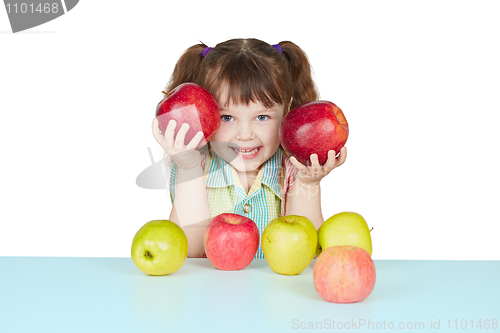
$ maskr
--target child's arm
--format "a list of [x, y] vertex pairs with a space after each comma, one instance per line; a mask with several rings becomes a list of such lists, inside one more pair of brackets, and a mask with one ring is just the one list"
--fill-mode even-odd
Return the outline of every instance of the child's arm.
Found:
[[320, 184], [314, 185], [303, 184], [300, 180], [296, 180], [290, 192], [287, 193], [286, 215], [295, 215], [304, 216], [310, 219], [318, 230], [324, 220], [322, 215], [321, 208]]
[[183, 124], [174, 139], [174, 133], [176, 126], [176, 121], [170, 121], [165, 131], [165, 135], [159, 132], [158, 121], [155, 117], [153, 124], [153, 134], [158, 143], [160, 144], [176, 163], [178, 167], [174, 202], [169, 219], [181, 227], [186, 234], [188, 241], [188, 257], [201, 257], [204, 252], [203, 240], [205, 228], [210, 220], [210, 216], [206, 188], [200, 154], [195, 148], [203, 138], [203, 133], [199, 132], [191, 141], [188, 145], [184, 145], [185, 136], [189, 128], [188, 124]]
[[295, 157], [291, 157], [290, 161], [298, 170], [295, 182], [291, 190], [287, 193], [286, 202], [286, 215], [298, 215], [308, 217], [318, 230], [324, 221], [321, 210], [320, 181], [335, 168], [343, 164], [346, 158], [346, 149], [344, 146], [338, 158], [335, 158], [335, 152], [330, 150], [327, 161], [323, 166], [319, 165], [317, 154], [312, 154], [310, 158], [311, 160], [311, 166], [307, 167], [296, 160]]
[[200, 164], [193, 169], [178, 169], [174, 203], [172, 209], [169, 219], [180, 226], [186, 234], [188, 241], [188, 257], [200, 258], [204, 252], [204, 246], [203, 242], [204, 234], [207, 225], [210, 221], [210, 215], [203, 170]]

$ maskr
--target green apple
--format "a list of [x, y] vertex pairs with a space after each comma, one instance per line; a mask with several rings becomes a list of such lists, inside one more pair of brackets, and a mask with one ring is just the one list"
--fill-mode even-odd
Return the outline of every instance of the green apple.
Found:
[[318, 238], [319, 248], [317, 252], [317, 256], [325, 249], [332, 246], [340, 246], [349, 245], [359, 247], [365, 249], [371, 257], [372, 253], [372, 244], [370, 232], [366, 221], [360, 214], [353, 212], [343, 212], [334, 215], [325, 221], [318, 230]]
[[165, 275], [170, 274], [180, 269], [183, 265], [187, 257], [188, 245], [187, 237], [182, 229], [176, 224], [168, 220], [152, 220], [141, 227], [136, 234], [132, 242], [131, 253], [132, 260], [141, 271], [149, 275]]
[[313, 258], [317, 247], [317, 231], [313, 223], [306, 217], [295, 215], [290, 215], [285, 217], [281, 216], [271, 221], [266, 227], [262, 235], [262, 249], [265, 257], [270, 267], [277, 273], [285, 275], [296, 275], [300, 273], [309, 265]]

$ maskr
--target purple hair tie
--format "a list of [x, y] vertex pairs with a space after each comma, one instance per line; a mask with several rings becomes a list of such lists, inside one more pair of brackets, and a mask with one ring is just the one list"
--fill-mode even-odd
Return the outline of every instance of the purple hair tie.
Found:
[[274, 44], [273, 46], [272, 44], [272, 47], [279, 51], [280, 54], [284, 54], [283, 53], [282, 47], [278, 44]]
[[203, 57], [207, 57], [206, 56], [212, 49], [212, 47], [208, 47], [204, 48], [204, 49], [202, 53]]

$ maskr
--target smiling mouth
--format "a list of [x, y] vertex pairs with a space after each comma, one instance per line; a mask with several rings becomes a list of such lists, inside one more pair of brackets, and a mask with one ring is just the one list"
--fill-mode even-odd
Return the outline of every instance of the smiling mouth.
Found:
[[250, 156], [255, 154], [263, 147], [258, 147], [251, 149], [240, 148], [230, 147], [234, 152], [240, 155], [246, 156]]

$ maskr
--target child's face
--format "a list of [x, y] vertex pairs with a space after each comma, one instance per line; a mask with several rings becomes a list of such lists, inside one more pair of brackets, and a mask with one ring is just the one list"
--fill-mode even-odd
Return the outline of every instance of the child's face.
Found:
[[259, 168], [274, 154], [280, 145], [279, 136], [279, 129], [283, 116], [284, 110], [283, 105], [277, 105], [269, 110], [260, 103], [251, 102], [248, 106], [244, 104], [236, 105], [232, 103], [225, 107], [219, 104], [221, 119], [221, 126], [219, 130], [210, 140], [212, 149], [222, 158], [228, 162], [239, 172], [258, 172]]

